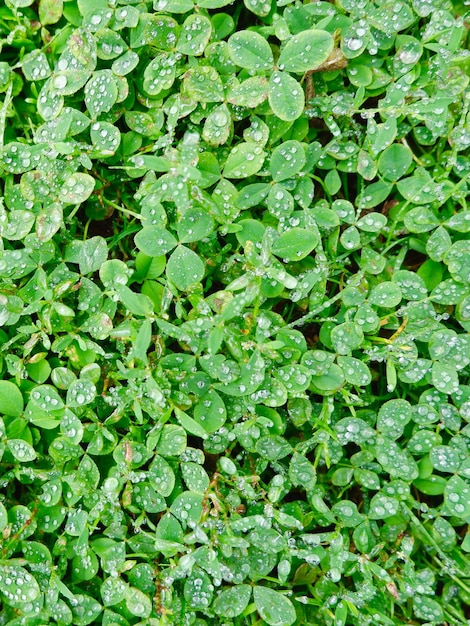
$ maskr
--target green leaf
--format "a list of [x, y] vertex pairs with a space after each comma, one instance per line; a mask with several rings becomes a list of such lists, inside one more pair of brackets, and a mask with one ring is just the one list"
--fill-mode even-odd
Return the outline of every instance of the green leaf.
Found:
[[385, 519], [394, 516], [399, 510], [400, 506], [399, 501], [395, 498], [380, 494], [375, 494], [371, 500], [369, 507], [369, 511], [368, 515], [369, 519]]
[[357, 228], [365, 232], [371, 232], [378, 233], [385, 227], [387, 223], [387, 219], [385, 215], [375, 212], [371, 212], [364, 216], [359, 219], [356, 224]]
[[11, 382], [3, 380], [0, 380], [0, 414], [1, 414], [13, 417], [18, 417], [22, 414], [24, 407], [24, 401], [21, 392], [15, 384]]
[[251, 108], [255, 108], [265, 101], [268, 96], [268, 79], [263, 76], [254, 76], [245, 80], [239, 84], [231, 87], [227, 95], [227, 101], [232, 104]]
[[67, 391], [66, 402], [67, 406], [72, 408], [75, 407], [80, 407], [91, 403], [94, 399], [96, 395], [96, 386], [89, 380], [78, 379], [71, 383]]
[[235, 33], [228, 39], [228, 49], [231, 60], [237, 65], [249, 70], [267, 70], [272, 68], [274, 61], [272, 51], [266, 39], [256, 32], [244, 30]]
[[177, 496], [170, 507], [170, 512], [184, 525], [192, 522], [195, 524], [199, 523], [202, 512], [202, 505], [204, 498], [201, 494], [197, 494], [190, 491], [184, 491]]
[[467, 520], [470, 515], [470, 488], [465, 480], [458, 476], [452, 476], [447, 483], [444, 492], [444, 501], [451, 514]]
[[25, 441], [21, 439], [8, 439], [7, 444], [8, 449], [16, 460], [22, 462], [28, 462], [34, 460], [37, 456], [37, 455], [34, 449], [30, 444]]
[[202, 135], [204, 140], [213, 145], [217, 146], [226, 143], [231, 131], [232, 124], [230, 112], [228, 108], [225, 104], [222, 104], [213, 109], [206, 119], [203, 129]]
[[192, 14], [187, 17], [182, 26], [179, 37], [176, 44], [176, 48], [180, 53], [192, 56], [198, 56], [202, 54], [211, 36], [212, 30], [211, 20], [203, 15], [199, 14]]
[[432, 374], [432, 381], [437, 390], [445, 394], [457, 393], [459, 389], [459, 378], [455, 367], [437, 361], [433, 363], [431, 372]]
[[289, 464], [289, 477], [293, 484], [293, 485], [302, 487], [308, 491], [313, 488], [316, 482], [316, 471], [314, 466], [305, 456], [301, 455], [294, 451]]
[[339, 356], [337, 360], [338, 364], [343, 371], [345, 379], [348, 383], [359, 386], [366, 386], [370, 384], [372, 378], [370, 370], [367, 364], [355, 358], [347, 356]]
[[164, 426], [157, 446], [157, 453], [165, 457], [179, 456], [183, 453], [186, 447], [186, 433], [182, 427], [177, 425], [170, 424]]
[[379, 171], [387, 181], [396, 181], [403, 177], [412, 163], [412, 155], [410, 149], [401, 144], [393, 144], [382, 152], [378, 161], [378, 167]]
[[399, 439], [403, 433], [405, 427], [410, 420], [412, 415], [410, 403], [406, 400], [402, 399], [394, 399], [386, 402], [382, 405], [379, 411], [377, 421], [377, 428], [378, 430], [392, 439]]
[[152, 96], [156, 96], [162, 91], [168, 89], [172, 86], [176, 76], [176, 65], [177, 59], [174, 53], [163, 53], [155, 56], [145, 69], [143, 87], [146, 93]]
[[385, 281], [373, 287], [368, 299], [369, 303], [379, 307], [388, 308], [397, 306], [402, 301], [402, 293], [400, 287], [396, 284], [390, 281]]
[[445, 620], [442, 606], [435, 600], [427, 596], [416, 594], [413, 598], [413, 610], [417, 618], [424, 620], [427, 623], [441, 623]]
[[367, 130], [368, 137], [371, 143], [371, 152], [374, 157], [376, 157], [392, 144], [397, 134], [397, 119], [393, 116], [389, 116], [384, 123], [377, 124], [373, 119], [369, 119]]
[[136, 234], [134, 241], [137, 247], [145, 254], [149, 257], [157, 257], [165, 254], [174, 248], [177, 244], [176, 238], [166, 229], [156, 226], [146, 226]]
[[86, 201], [93, 192], [95, 184], [93, 177], [85, 173], [75, 173], [68, 177], [60, 190], [59, 197], [60, 201], [65, 204], [80, 204]]
[[88, 274], [99, 270], [103, 264], [107, 260], [108, 250], [106, 242], [102, 237], [97, 236], [87, 240], [80, 246], [79, 257], [79, 266], [81, 274]]
[[427, 238], [426, 245], [426, 253], [433, 261], [438, 262], [442, 261], [452, 244], [452, 240], [447, 230], [444, 227], [440, 226]]
[[334, 327], [331, 332], [331, 341], [335, 350], [341, 355], [349, 355], [354, 350], [360, 347], [364, 339], [364, 335], [360, 326], [353, 322], [345, 322]]
[[295, 140], [289, 140], [274, 149], [270, 162], [270, 171], [274, 181], [279, 182], [291, 178], [301, 171], [306, 163], [306, 158], [305, 151], [302, 144]]
[[207, 439], [207, 434], [205, 430], [197, 421], [192, 418], [186, 413], [175, 407], [174, 411], [176, 417], [178, 421], [187, 433], [201, 438], [203, 439]]
[[114, 154], [120, 145], [121, 135], [118, 129], [113, 125], [107, 122], [96, 122], [91, 126], [90, 137], [94, 148], [100, 152], [104, 156], [110, 156]]
[[266, 154], [261, 147], [251, 142], [240, 143], [230, 150], [223, 172], [223, 176], [227, 178], [236, 179], [246, 178], [257, 173], [261, 168], [264, 162]]
[[129, 595], [129, 587], [120, 577], [110, 576], [105, 579], [100, 588], [100, 593], [105, 607], [112, 606], [121, 602]]
[[152, 603], [148, 595], [143, 592], [135, 587], [130, 587], [128, 593], [126, 600], [126, 606], [129, 612], [133, 615], [138, 617], [147, 618], [151, 614], [152, 608]]
[[70, 69], [72, 70], [63, 70], [53, 75], [50, 85], [52, 90], [53, 90], [62, 96], [66, 96], [74, 94], [80, 90], [87, 82], [90, 76], [90, 72], [84, 69], [76, 70]]
[[205, 238], [213, 231], [214, 225], [212, 218], [204, 209], [194, 208], [185, 212], [177, 226], [178, 239], [180, 243], [187, 243], [199, 241]]
[[110, 70], [100, 70], [95, 72], [85, 86], [85, 103], [91, 117], [95, 119], [102, 113], [108, 112], [116, 102], [118, 97], [118, 91], [115, 78]]
[[17, 603], [21, 604], [33, 602], [39, 598], [41, 593], [39, 586], [35, 578], [24, 568], [18, 565], [0, 565], [0, 591], [3, 595], [7, 603]]
[[282, 48], [278, 63], [280, 70], [284, 70], [296, 73], [304, 73], [310, 70], [314, 70], [323, 64], [328, 58], [333, 50], [334, 42], [332, 35], [326, 31], [313, 29], [311, 30], [304, 30], [288, 39], [284, 47]]
[[222, 591], [216, 598], [213, 604], [213, 609], [217, 615], [228, 618], [232, 618], [241, 614], [247, 606], [251, 596], [251, 587], [245, 583], [240, 585], [235, 585]]
[[214, 587], [211, 582], [211, 578], [201, 569], [195, 566], [187, 579], [184, 586], [184, 596], [186, 601], [189, 606], [195, 609], [203, 610], [211, 603]]
[[194, 408], [194, 420], [208, 433], [213, 433], [223, 426], [227, 417], [227, 413], [225, 405], [219, 394], [214, 389], [208, 389], [206, 393], [200, 397], [199, 401]]
[[311, 251], [315, 249], [319, 242], [318, 236], [315, 232], [300, 228], [293, 228], [282, 234], [272, 245], [272, 250], [273, 254], [289, 261], [300, 260], [309, 255]]
[[280, 119], [287, 122], [296, 120], [302, 115], [305, 105], [305, 95], [302, 87], [289, 73], [276, 70], [270, 75], [268, 89], [268, 96], [269, 104], [274, 114]]
[[217, 71], [212, 66], [199, 66], [194, 68], [190, 68], [184, 75], [183, 88], [185, 95], [196, 102], [219, 102], [224, 100], [224, 88], [220, 77]]
[[22, 64], [22, 69], [25, 79], [31, 81], [36, 80], [43, 80], [47, 78], [51, 75], [51, 72], [47, 57], [44, 53], [38, 50], [34, 50], [23, 57]]
[[149, 316], [153, 314], [154, 310], [152, 301], [148, 296], [134, 292], [128, 286], [117, 284], [115, 289], [119, 297], [119, 299], [127, 310], [136, 315], [143, 316]]
[[209, 487], [210, 480], [204, 468], [199, 464], [192, 462], [181, 462], [181, 473], [187, 487], [190, 491], [204, 495]]
[[253, 590], [255, 605], [258, 612], [262, 619], [270, 626], [289, 626], [296, 621], [296, 613], [292, 602], [284, 595], [279, 592], [264, 586], [254, 586]]
[[59, 230], [63, 224], [63, 211], [62, 206], [58, 203], [53, 203], [45, 208], [44, 210], [40, 211], [36, 219], [36, 226], [35, 231], [39, 240], [43, 242], [49, 241]]
[[193, 285], [197, 284], [203, 279], [205, 272], [205, 267], [203, 262], [197, 254], [185, 246], [179, 245], [174, 251], [168, 259], [166, 271], [168, 279], [180, 290], [184, 291]]

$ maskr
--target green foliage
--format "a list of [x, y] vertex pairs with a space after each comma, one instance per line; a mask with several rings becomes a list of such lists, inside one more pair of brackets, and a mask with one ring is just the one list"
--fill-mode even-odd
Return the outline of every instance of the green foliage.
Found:
[[0, 7], [0, 480], [0, 624], [7, 626], [116, 626], [290, 625], [351, 626], [414, 624], [466, 626], [470, 599], [468, 523], [470, 519], [470, 211], [468, 207], [470, 130], [468, 2], [443, 0], [340, 0], [333, 2], [190, 0], [6, 0]]

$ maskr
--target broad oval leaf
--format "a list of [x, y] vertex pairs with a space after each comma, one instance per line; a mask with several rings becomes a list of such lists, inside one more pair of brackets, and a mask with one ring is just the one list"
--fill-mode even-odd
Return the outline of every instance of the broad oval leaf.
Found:
[[318, 68], [326, 61], [333, 50], [334, 42], [332, 35], [326, 31], [320, 30], [313, 29], [301, 31], [289, 39], [283, 48], [280, 55], [278, 64], [280, 70], [284, 70], [296, 73], [303, 73]]
[[306, 164], [306, 156], [303, 144], [295, 140], [288, 140], [275, 148], [272, 154], [270, 162], [270, 172], [275, 182], [279, 182], [292, 177], [299, 173]]
[[136, 246], [145, 254], [150, 257], [154, 257], [166, 254], [168, 252], [174, 248], [177, 244], [176, 238], [167, 230], [158, 226], [146, 226], [136, 234], [134, 239]]
[[268, 88], [268, 100], [274, 114], [280, 119], [287, 122], [296, 120], [302, 115], [305, 105], [305, 96], [302, 86], [289, 73], [276, 70], [270, 76]]
[[20, 462], [28, 462], [34, 460], [37, 456], [37, 455], [34, 449], [30, 444], [25, 441], [21, 439], [8, 439], [7, 444], [8, 449], [16, 460]]
[[168, 279], [180, 290], [185, 291], [191, 286], [201, 281], [204, 276], [205, 270], [204, 264], [200, 257], [194, 252], [185, 246], [179, 245], [170, 256], [168, 260], [166, 271]]
[[27, 570], [20, 566], [16, 565], [0, 565], [0, 591], [10, 602], [17, 603], [26, 603], [33, 602], [39, 598], [41, 592], [38, 584], [36, 580]]
[[89, 174], [83, 173], [75, 173], [68, 177], [60, 190], [59, 197], [62, 203], [69, 204], [80, 204], [86, 200], [87, 200], [93, 191], [95, 184], [95, 180]]
[[317, 234], [315, 232], [302, 228], [294, 228], [282, 234], [279, 238], [275, 240], [272, 246], [272, 250], [273, 254], [289, 261], [300, 260], [306, 257], [318, 245], [319, 241]]
[[460, 518], [467, 519], [470, 515], [470, 488], [467, 481], [458, 476], [452, 476], [447, 483], [444, 490], [444, 501], [451, 514]]
[[244, 30], [233, 34], [228, 41], [228, 49], [231, 60], [237, 65], [246, 69], [253, 70], [267, 70], [272, 68], [273, 64], [273, 55], [270, 47], [266, 39], [256, 32]]
[[7, 416], [16, 417], [20, 416], [24, 408], [24, 401], [21, 392], [17, 386], [12, 382], [2, 380], [4, 381], [0, 381], [0, 414], [7, 415]]
[[383, 151], [378, 161], [378, 168], [380, 173], [384, 176], [385, 180], [392, 181], [396, 181], [404, 176], [412, 162], [412, 154], [409, 148], [401, 144], [394, 143]]
[[213, 604], [213, 608], [216, 614], [224, 617], [231, 618], [238, 616], [244, 611], [248, 604], [251, 594], [251, 587], [246, 584], [240, 584], [224, 590], [218, 595]]
[[296, 613], [292, 602], [283, 594], [267, 587], [259, 586], [255, 586], [253, 589], [255, 605], [258, 612], [262, 619], [270, 626], [289, 626], [296, 621]]
[[245, 142], [237, 145], [232, 149], [227, 159], [223, 173], [224, 177], [232, 179], [239, 179], [248, 177], [258, 172], [263, 165], [266, 154], [259, 145], [249, 142]]

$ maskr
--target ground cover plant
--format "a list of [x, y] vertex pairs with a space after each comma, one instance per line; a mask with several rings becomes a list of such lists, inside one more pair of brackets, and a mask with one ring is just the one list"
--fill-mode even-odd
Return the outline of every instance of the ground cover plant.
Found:
[[218, 0], [5, 0], [0, 7], [0, 236], [0, 572], [0, 625], [263, 625], [468, 625], [470, 522], [470, 210], [467, 205], [470, 171], [469, 2], [441, 0], [234, 1]]

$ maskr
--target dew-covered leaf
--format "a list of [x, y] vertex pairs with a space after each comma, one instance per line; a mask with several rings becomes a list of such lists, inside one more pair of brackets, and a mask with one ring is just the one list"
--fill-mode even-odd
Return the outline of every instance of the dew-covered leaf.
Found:
[[230, 89], [227, 95], [228, 102], [235, 105], [251, 108], [255, 108], [267, 99], [269, 90], [267, 77], [261, 76], [253, 76], [234, 86]]
[[278, 591], [262, 586], [255, 586], [253, 589], [254, 599], [257, 611], [263, 620], [270, 626], [288, 626], [292, 624], [296, 621], [296, 613], [293, 605], [290, 599]]
[[451, 514], [463, 519], [467, 519], [470, 515], [470, 488], [467, 481], [458, 476], [452, 476], [447, 483], [444, 490], [444, 501]]
[[235, 33], [228, 39], [229, 54], [232, 61], [237, 65], [246, 69], [253, 70], [267, 70], [272, 68], [273, 64], [273, 55], [270, 47], [266, 39], [256, 32], [244, 30]]
[[60, 190], [59, 195], [60, 201], [66, 204], [80, 204], [89, 198], [93, 191], [95, 184], [93, 177], [85, 173], [74, 173], [65, 182]]
[[186, 96], [196, 102], [221, 102], [224, 98], [224, 89], [222, 81], [218, 72], [213, 67], [207, 66], [198, 66], [200, 67], [191, 68], [185, 73], [183, 83], [183, 89]]
[[25, 441], [21, 439], [8, 439], [7, 443], [7, 447], [10, 452], [15, 459], [20, 462], [28, 462], [34, 460], [37, 456], [37, 455], [34, 449], [30, 444]]
[[176, 238], [166, 229], [156, 226], [147, 226], [140, 230], [135, 237], [135, 244], [143, 253], [150, 257], [157, 257], [165, 254], [174, 248], [177, 244]]
[[257, 173], [261, 168], [264, 162], [266, 154], [260, 146], [252, 143], [245, 142], [239, 144], [232, 149], [229, 154], [222, 174], [227, 178], [232, 179], [237, 179], [246, 178]]
[[247, 606], [251, 596], [251, 587], [245, 583], [240, 585], [235, 585], [222, 591], [216, 598], [213, 605], [214, 610], [217, 615], [228, 618], [232, 618], [241, 614]]
[[345, 356], [338, 356], [337, 362], [343, 371], [345, 379], [348, 383], [359, 386], [366, 386], [370, 383], [372, 378], [369, 367], [363, 362], [353, 357]]
[[402, 299], [402, 293], [400, 287], [396, 284], [389, 281], [384, 281], [373, 288], [369, 296], [368, 301], [372, 304], [384, 308], [390, 308], [398, 305]]
[[170, 256], [167, 263], [167, 275], [170, 281], [180, 290], [186, 290], [191, 286], [201, 281], [205, 273], [204, 263], [198, 255], [189, 248], [185, 246], [179, 245]]
[[300, 260], [309, 255], [312, 250], [318, 245], [318, 237], [316, 232], [301, 228], [293, 228], [287, 231], [274, 241], [272, 245], [272, 250], [273, 254], [288, 261]]
[[114, 154], [118, 148], [121, 140], [121, 135], [117, 127], [107, 122], [96, 122], [92, 124], [90, 132], [90, 137], [94, 148], [99, 151], [104, 156], [110, 156]]
[[378, 162], [378, 166], [379, 172], [383, 175], [386, 180], [393, 181], [397, 181], [405, 175], [412, 162], [412, 155], [410, 149], [403, 145], [402, 144], [394, 143], [383, 151], [380, 156]]
[[288, 122], [296, 120], [302, 115], [305, 105], [305, 95], [302, 87], [295, 78], [286, 72], [275, 70], [271, 75], [269, 79], [268, 92], [268, 97], [269, 103], [274, 114], [280, 119]]
[[331, 332], [331, 340], [334, 348], [340, 355], [349, 355], [354, 350], [360, 347], [363, 341], [364, 337], [363, 331], [359, 325], [353, 322], [345, 322], [334, 327]]
[[433, 363], [431, 371], [433, 384], [440, 392], [447, 394], [457, 393], [459, 386], [459, 378], [455, 367], [438, 361]]
[[6, 565], [4, 564], [0, 566], [0, 591], [8, 603], [10, 602], [22, 604], [33, 602], [39, 598], [40, 594], [40, 588], [36, 580], [25, 568], [18, 565]]
[[68, 407], [80, 407], [91, 403], [94, 399], [96, 395], [96, 386], [89, 380], [78, 379], [72, 383], [68, 389], [66, 397], [66, 403]]
[[380, 494], [375, 494], [371, 500], [369, 507], [368, 517], [371, 519], [385, 519], [395, 515], [399, 510], [400, 506], [397, 499]]
[[302, 170], [306, 162], [306, 158], [305, 151], [302, 144], [295, 140], [289, 140], [276, 147], [272, 154], [270, 162], [270, 171], [274, 181], [279, 182], [292, 177]]
[[304, 30], [288, 39], [285, 45], [281, 50], [281, 54], [278, 61], [279, 69], [297, 73], [303, 73], [317, 68], [323, 64], [328, 58], [333, 49], [334, 43], [332, 35], [326, 31], [313, 29], [311, 30]]
[[403, 433], [405, 427], [411, 418], [411, 405], [407, 400], [401, 399], [394, 399], [388, 401], [382, 405], [379, 411], [377, 421], [377, 429], [392, 439], [398, 439]]
[[118, 97], [118, 90], [115, 78], [110, 70], [100, 70], [95, 72], [85, 86], [85, 104], [92, 118], [96, 118], [102, 113], [108, 112], [116, 102]]
[[211, 20], [203, 15], [197, 14], [192, 14], [187, 17], [182, 26], [176, 45], [178, 52], [191, 56], [198, 56], [202, 54], [211, 36], [212, 30]]
[[212, 145], [217, 146], [226, 143], [231, 131], [231, 116], [226, 104], [222, 104], [211, 111], [204, 124], [202, 135], [205, 141]]

